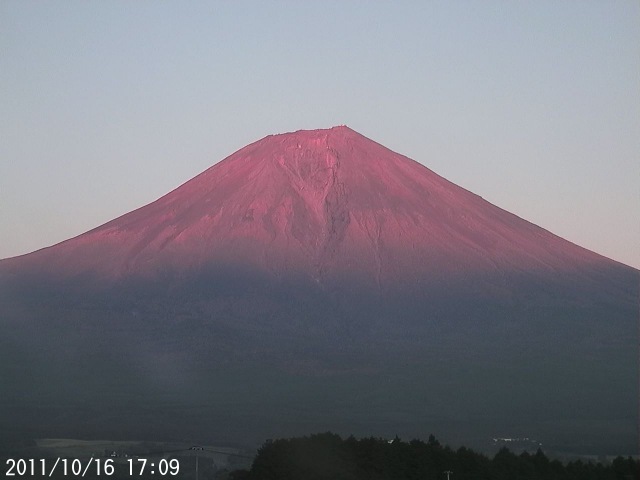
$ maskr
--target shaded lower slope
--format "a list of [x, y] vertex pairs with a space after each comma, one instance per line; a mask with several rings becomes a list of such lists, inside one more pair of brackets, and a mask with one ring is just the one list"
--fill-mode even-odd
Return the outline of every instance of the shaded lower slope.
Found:
[[41, 283], [39, 289], [22, 287], [2, 288], [2, 328], [0, 374], [3, 379], [0, 425], [7, 431], [26, 430], [33, 436], [71, 436], [137, 438], [211, 438], [253, 443], [269, 436], [292, 435], [328, 428], [344, 433], [417, 436], [428, 430], [476, 445], [497, 434], [533, 436], [560, 447], [583, 447], [584, 451], [625, 452], [635, 448], [637, 416], [637, 358], [636, 313], [632, 302], [611, 302], [608, 295], [585, 298], [578, 280], [557, 290], [555, 299], [522, 279], [522, 299], [487, 299], [462, 284], [447, 296], [433, 290], [392, 299], [353, 285], [339, 285], [332, 291], [302, 281], [276, 283], [267, 277], [228, 271], [219, 277], [209, 274], [186, 283], [128, 284], [105, 291]]

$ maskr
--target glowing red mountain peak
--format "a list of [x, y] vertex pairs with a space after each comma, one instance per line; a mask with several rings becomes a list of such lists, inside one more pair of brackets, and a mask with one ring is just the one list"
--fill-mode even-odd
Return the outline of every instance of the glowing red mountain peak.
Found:
[[7, 262], [18, 269], [33, 268], [65, 275], [94, 274], [104, 278], [149, 277], [170, 271], [184, 275], [199, 269], [231, 264], [255, 269], [277, 277], [301, 275], [324, 284], [335, 279], [358, 279], [384, 289], [486, 273], [541, 272], [575, 272], [610, 261], [566, 241], [487, 202], [480, 197], [449, 182], [417, 162], [392, 151], [343, 125], [323, 130], [305, 130], [270, 136], [244, 147], [160, 199], [66, 242]]

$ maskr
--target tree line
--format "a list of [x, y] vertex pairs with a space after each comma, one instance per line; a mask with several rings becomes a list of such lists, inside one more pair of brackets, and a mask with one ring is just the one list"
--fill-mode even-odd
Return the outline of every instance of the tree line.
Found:
[[396, 438], [390, 441], [378, 438], [357, 439], [352, 436], [345, 439], [336, 434], [328, 432], [299, 438], [283, 439], [268, 441], [260, 448], [250, 470], [240, 470], [231, 473], [228, 478], [232, 480], [423, 480], [434, 479], [467, 480], [633, 480], [640, 479], [640, 463], [637, 459], [618, 457], [609, 464], [575, 461], [564, 464], [557, 460], [551, 460], [539, 449], [533, 454], [525, 452], [516, 454], [504, 447], [491, 458], [463, 446], [455, 450], [439, 442], [431, 435], [427, 441], [415, 440], [406, 442]]

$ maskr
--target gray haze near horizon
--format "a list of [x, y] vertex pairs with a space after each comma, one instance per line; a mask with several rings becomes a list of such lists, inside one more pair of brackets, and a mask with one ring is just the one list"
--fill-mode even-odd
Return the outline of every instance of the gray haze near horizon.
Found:
[[635, 2], [400, 2], [200, 2], [3, 2], [0, 10], [0, 258], [23, 254], [65, 240], [158, 198], [241, 147], [268, 134], [346, 124], [362, 134], [420, 162], [441, 175], [484, 198], [575, 243], [632, 266], [640, 267], [640, 161], [640, 90], [640, 6]]

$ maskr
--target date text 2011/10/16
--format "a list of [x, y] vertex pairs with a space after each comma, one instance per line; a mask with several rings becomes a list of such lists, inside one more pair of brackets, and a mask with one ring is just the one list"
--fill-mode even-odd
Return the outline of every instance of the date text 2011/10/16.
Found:
[[[38, 475], [51, 477], [55, 474], [67, 477], [86, 477], [87, 475], [99, 477], [103, 476], [108, 477], [114, 475], [123, 465], [115, 462], [111, 459], [103, 460], [99, 458], [92, 457], [85, 459], [58, 458], [54, 459], [7, 459], [5, 477], [32, 477]], [[129, 476], [133, 477], [147, 474], [165, 476], [177, 476], [181, 467], [178, 459], [161, 459], [157, 462], [142, 458], [127, 458]]]

